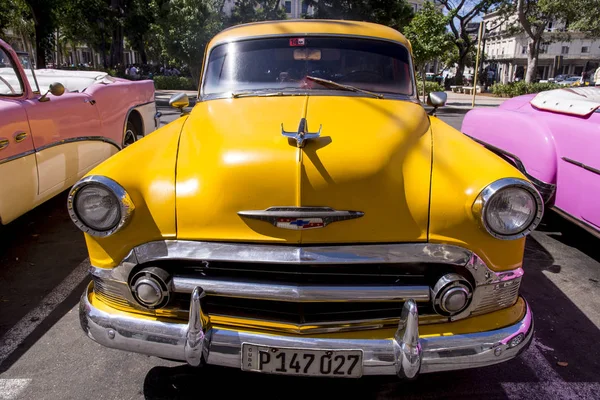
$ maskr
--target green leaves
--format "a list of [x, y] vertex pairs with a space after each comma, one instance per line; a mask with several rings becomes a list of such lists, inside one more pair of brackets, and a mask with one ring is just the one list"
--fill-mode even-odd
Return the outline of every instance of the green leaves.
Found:
[[315, 8], [315, 18], [354, 20], [372, 22], [382, 24], [400, 30], [409, 23], [413, 14], [412, 7], [408, 5], [406, 1], [402, 0], [307, 0], [307, 3]]
[[432, 2], [426, 1], [422, 9], [416, 13], [409, 25], [404, 29], [404, 33], [411, 42], [415, 64], [420, 67], [445, 53], [452, 45], [451, 37], [446, 29], [448, 23], [449, 17], [445, 16]]

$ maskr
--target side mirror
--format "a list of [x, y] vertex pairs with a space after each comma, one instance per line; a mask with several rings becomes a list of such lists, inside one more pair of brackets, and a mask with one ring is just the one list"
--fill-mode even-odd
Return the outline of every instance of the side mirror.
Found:
[[445, 105], [447, 100], [447, 94], [444, 92], [432, 92], [427, 95], [427, 97], [426, 101], [427, 105], [434, 107], [430, 114], [431, 115], [435, 115], [435, 110], [436, 112], [437, 108]]
[[46, 102], [50, 100], [51, 99], [47, 98], [48, 93], [50, 93], [54, 96], [60, 96], [64, 94], [65, 90], [65, 88], [63, 84], [59, 82], [54, 82], [49, 86], [49, 90], [38, 100], [41, 102]]
[[170, 106], [179, 109], [183, 115], [187, 113], [182, 109], [189, 106], [189, 97], [184, 93], [179, 93], [174, 95], [170, 98], [169, 103]]

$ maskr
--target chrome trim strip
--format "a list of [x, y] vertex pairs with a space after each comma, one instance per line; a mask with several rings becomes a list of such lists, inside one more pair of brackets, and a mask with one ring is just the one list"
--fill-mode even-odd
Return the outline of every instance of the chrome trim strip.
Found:
[[509, 152], [466, 134], [464, 135], [480, 144], [489, 150], [495, 153], [506, 161], [514, 163], [515, 167], [529, 179], [539, 191], [543, 198], [546, 204], [552, 197], [556, 189], [556, 185], [542, 181], [531, 175], [527, 171], [523, 163], [519, 157]]
[[157, 320], [142, 319], [120, 314], [112, 314], [94, 307], [88, 299], [94, 288], [91, 282], [81, 297], [79, 312], [81, 326], [88, 337], [106, 347], [183, 361], [196, 365], [201, 356], [204, 363], [235, 368], [240, 368], [242, 343], [250, 343], [275, 347], [289, 347], [303, 349], [355, 349], [363, 351], [363, 375], [396, 375], [402, 377], [411, 377], [417, 374], [479, 367], [496, 364], [516, 357], [527, 348], [533, 336], [533, 321], [531, 309], [527, 303], [524, 318], [509, 326], [485, 332], [420, 338], [418, 331], [418, 316], [414, 302], [406, 302], [394, 339], [368, 339], [320, 338], [275, 335], [208, 327], [204, 326], [201, 301], [202, 295], [200, 290], [196, 290], [192, 299], [189, 323], [170, 323]]
[[600, 238], [600, 230], [592, 225], [574, 216], [559, 208], [555, 206], [551, 209], [570, 222], [585, 230], [589, 233], [598, 238]]
[[595, 174], [600, 175], [600, 170], [575, 160], [566, 157], [562, 157], [562, 160], [577, 166], [591, 172]]
[[172, 280], [172, 291], [179, 293], [192, 293], [195, 287], [200, 287], [209, 295], [238, 298], [251, 298], [255, 300], [267, 300], [291, 302], [352, 302], [358, 299], [362, 302], [406, 301], [410, 299], [421, 302], [427, 302], [430, 298], [430, 290], [428, 286], [375, 286], [371, 285], [357, 286], [311, 285], [297, 285], [273, 284], [258, 282], [244, 282], [187, 277], [175, 275]]
[[[67, 202], [67, 206], [69, 214], [72, 220], [77, 227], [84, 232], [97, 237], [103, 237], [111, 235], [125, 226], [128, 222], [135, 209], [135, 206], [129, 195], [122, 186], [113, 180], [107, 177], [99, 175], [90, 175], [78, 181], [70, 190]], [[104, 187], [114, 194], [119, 202], [120, 212], [120, 219], [114, 227], [105, 231], [98, 231], [86, 225], [80, 218], [74, 206], [76, 194], [86, 186], [91, 184]]]
[[410, 263], [440, 263], [464, 266], [470, 260], [472, 254], [469, 250], [456, 246], [443, 244], [421, 243], [321, 246], [291, 246], [279, 244], [262, 244], [207, 242], [176, 240], [164, 240], [145, 243], [133, 249], [138, 264], [167, 259], [265, 263], [290, 264], [343, 264]]
[[99, 141], [111, 144], [119, 150], [121, 150], [121, 148], [117, 143], [110, 139], [106, 137], [100, 136], [82, 136], [80, 137], [70, 138], [47, 144], [35, 149], [29, 150], [25, 152], [14, 155], [4, 159], [0, 160], [0, 164], [12, 161], [19, 158], [23, 157], [57, 146], [65, 144], [83, 141]]
[[329, 207], [313, 207], [277, 206], [271, 207], [265, 210], [259, 210], [239, 211], [238, 214], [242, 217], [264, 221], [283, 229], [302, 229], [302, 226], [290, 226], [285, 223], [280, 223], [280, 218], [287, 218], [296, 220], [301, 219], [308, 219], [313, 218], [321, 220], [320, 225], [309, 228], [305, 225], [303, 229], [323, 228], [331, 223], [363, 217], [364, 213], [360, 211], [353, 211], [335, 210]]
[[17, 154], [0, 160], [0, 165], [14, 160], [28, 156], [33, 154], [37, 151], [33, 150], [28, 150], [28, 151]]
[[112, 145], [121, 151], [121, 147], [115, 142], [111, 139], [103, 136], [81, 136], [79, 137], [69, 138], [41, 146], [41, 147], [35, 149], [35, 152], [40, 152], [46, 149], [57, 146], [65, 144], [83, 141], [99, 141], [107, 143]]
[[[285, 334], [289, 333], [303, 335], [326, 333], [352, 332], [388, 328], [392, 326], [397, 326], [399, 322], [399, 317], [341, 321], [299, 324], [276, 321], [268, 321], [245, 317], [240, 318], [214, 313], [209, 316], [212, 321], [216, 321], [215, 325], [229, 326], [233, 328], [237, 327], [241, 329], [248, 330], [254, 329], [264, 331], [268, 331]], [[421, 317], [419, 322], [420, 326], [438, 323], [449, 322], [448, 318], [437, 315], [426, 315]], [[223, 318], [230, 319], [236, 319], [235, 323], [230, 323], [223, 321]]]
[[[539, 224], [542, 218], [544, 210], [544, 203], [542, 197], [532, 183], [521, 179], [511, 178], [502, 178], [490, 184], [483, 189], [477, 197], [472, 206], [472, 211], [475, 217], [489, 234], [494, 237], [501, 240], [512, 240], [521, 238], [532, 232]], [[497, 192], [510, 187], [517, 187], [528, 191], [533, 197], [537, 205], [535, 215], [530, 224], [527, 228], [515, 234], [506, 235], [498, 233], [489, 227], [486, 218], [486, 209], [490, 201]]]
[[[205, 70], [206, 64], [215, 48], [220, 45], [249, 40], [254, 40], [268, 38], [293, 37], [295, 36], [310, 37], [356, 38], [355, 39], [373, 40], [396, 44], [403, 47], [408, 51], [412, 85], [413, 91], [411, 95], [396, 95], [399, 97], [406, 97], [414, 101], [418, 101], [418, 91], [416, 82], [414, 62], [411, 51], [404, 43], [393, 40], [374, 36], [369, 36], [349, 34], [333, 34], [322, 32], [320, 33], [304, 33], [294, 34], [290, 33], [276, 34], [267, 34], [248, 36], [231, 40], [225, 40], [213, 43], [203, 61], [201, 73], [202, 80], [199, 86], [198, 99], [202, 101], [224, 98], [228, 98], [231, 96], [224, 96], [210, 97], [210, 99], [205, 99], [203, 91], [206, 77]], [[386, 94], [386, 99], [396, 99], [394, 95]], [[358, 95], [354, 93], [355, 96], [362, 97], [372, 97], [367, 95]], [[310, 94], [315, 96], [315, 93]], [[338, 96], [340, 95], [338, 90]]]

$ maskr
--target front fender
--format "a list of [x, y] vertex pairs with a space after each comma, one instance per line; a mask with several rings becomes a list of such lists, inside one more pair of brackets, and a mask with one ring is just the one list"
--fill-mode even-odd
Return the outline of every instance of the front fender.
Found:
[[543, 120], [537, 119], [531, 114], [502, 109], [481, 109], [471, 110], [466, 114], [462, 126], [462, 132], [479, 142], [496, 147], [518, 157], [525, 169], [523, 172], [547, 184], [556, 184], [557, 168], [555, 142], [550, 130]]
[[135, 210], [127, 226], [114, 234], [106, 237], [96, 237], [85, 234], [91, 265], [101, 268], [111, 268], [118, 264], [129, 252], [134, 247], [140, 244], [156, 240], [172, 239], [176, 237], [175, 204], [175, 170], [180, 134], [187, 117], [182, 117], [134, 143], [105, 161], [88, 173], [88, 175], [99, 175], [111, 178], [125, 189], [135, 205]]

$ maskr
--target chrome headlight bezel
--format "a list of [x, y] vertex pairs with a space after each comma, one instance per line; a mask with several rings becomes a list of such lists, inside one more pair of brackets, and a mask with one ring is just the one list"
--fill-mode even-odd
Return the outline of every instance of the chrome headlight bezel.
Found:
[[[123, 228], [129, 221], [135, 209], [134, 204], [129, 195], [122, 186], [113, 180], [107, 177], [98, 175], [93, 175], [84, 178], [77, 182], [72, 188], [69, 194], [67, 204], [69, 214], [73, 222], [79, 229], [88, 234], [97, 237], [105, 237], [113, 234]], [[109, 191], [116, 197], [120, 210], [120, 218], [115, 226], [107, 230], [97, 230], [85, 224], [79, 216], [75, 206], [75, 201], [78, 193], [88, 185], [93, 185], [100, 186]]]
[[[483, 189], [477, 197], [472, 206], [472, 211], [475, 217], [488, 233], [495, 238], [503, 240], [512, 240], [524, 237], [531, 233], [539, 224], [542, 218], [544, 211], [544, 203], [541, 196], [533, 184], [523, 179], [511, 178], [503, 178], [492, 183]], [[516, 233], [507, 235], [499, 233], [492, 229], [489, 225], [487, 221], [486, 215], [490, 201], [495, 195], [508, 188], [517, 188], [527, 191], [533, 198], [536, 205], [536, 210], [534, 210], [534, 217], [527, 227]]]

